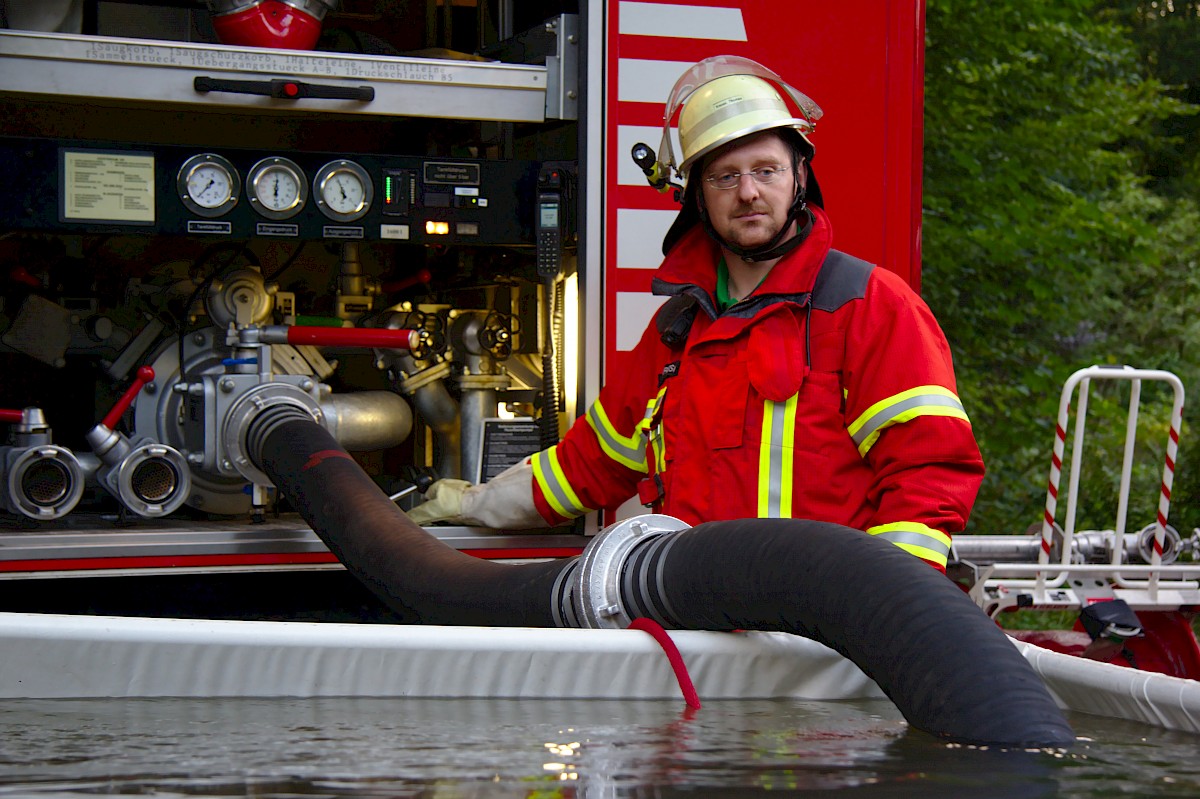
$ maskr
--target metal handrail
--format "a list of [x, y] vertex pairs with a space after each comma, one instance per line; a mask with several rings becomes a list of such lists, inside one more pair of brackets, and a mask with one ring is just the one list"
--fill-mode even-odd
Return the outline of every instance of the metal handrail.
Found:
[[[989, 577], [988, 584], [1014, 588], [1032, 588], [1037, 595], [1062, 586], [1073, 571], [1106, 572], [1112, 575], [1116, 588], [1147, 588], [1152, 594], [1157, 591], [1160, 578], [1163, 574], [1190, 573], [1194, 570], [1187, 566], [1162, 566], [1162, 556], [1184, 401], [1184, 389], [1179, 377], [1167, 371], [1138, 369], [1126, 366], [1091, 366], [1077, 371], [1068, 378], [1062, 390], [1041, 532], [1041, 545], [1037, 564], [995, 564], [1009, 572], [1031, 572], [1035, 578], [1004, 581]], [[1125, 531], [1142, 380], [1165, 382], [1173, 388], [1174, 396], [1158, 508], [1156, 515], [1153, 553], [1149, 566], [1134, 566], [1122, 563], [1122, 549], [1114, 546], [1111, 564], [1074, 564], [1070, 562], [1075, 532], [1079, 483], [1089, 390], [1091, 380], [1127, 380], [1132, 382], [1115, 529], [1117, 537], [1124, 535]], [[1063, 526], [1062, 557], [1054, 564], [1050, 559], [1071, 400], [1077, 386], [1079, 391], [1067, 496], [1067, 508]], [[1148, 579], [1135, 584], [1124, 579], [1121, 574], [1148, 574]]]

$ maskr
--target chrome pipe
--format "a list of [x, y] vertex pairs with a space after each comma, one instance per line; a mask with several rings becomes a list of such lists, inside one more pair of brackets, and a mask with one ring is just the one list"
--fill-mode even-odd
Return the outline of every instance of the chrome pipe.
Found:
[[348, 451], [367, 451], [387, 449], [401, 444], [411, 435], [413, 426], [413, 414], [411, 406], [404, 398], [391, 391], [379, 390], [329, 395], [321, 399], [320, 406], [325, 415], [324, 425]]

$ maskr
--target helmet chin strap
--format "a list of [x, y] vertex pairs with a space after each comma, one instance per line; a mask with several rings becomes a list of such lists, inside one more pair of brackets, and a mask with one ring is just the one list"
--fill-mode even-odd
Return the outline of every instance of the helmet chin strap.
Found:
[[[786, 219], [779, 231], [771, 240], [757, 247], [751, 248], [743, 248], [724, 240], [712, 225], [703, 201], [703, 192], [697, 192], [697, 203], [701, 220], [709, 236], [745, 262], [759, 262], [777, 259], [789, 253], [803, 242], [811, 232], [814, 222], [812, 214], [808, 209], [805, 198], [806, 190], [801, 185], [797, 190]], [[802, 213], [804, 218], [802, 223], [798, 225], [795, 235], [783, 240]]]

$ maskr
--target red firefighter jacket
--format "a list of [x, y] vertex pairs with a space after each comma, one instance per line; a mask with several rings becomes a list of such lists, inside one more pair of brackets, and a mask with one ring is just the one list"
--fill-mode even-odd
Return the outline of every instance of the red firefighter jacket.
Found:
[[[831, 250], [832, 231], [825, 213], [813, 207], [814, 227], [805, 242], [778, 262], [752, 294], [721, 312], [714, 303], [719, 249], [698, 225], [673, 248], [655, 275], [654, 292], [672, 296], [586, 413], [556, 446], [534, 455], [534, 502], [551, 525], [596, 509], [615, 507], [637, 492], [645, 505], [691, 524], [740, 518], [794, 517], [836, 523], [879, 535], [944, 571], [952, 534], [963, 530], [985, 470], [956, 388], [950, 350], [928, 307], [899, 276]], [[693, 299], [695, 316], [683, 342], [673, 348], [664, 343], [658, 329]], [[821, 269], [829, 255], [839, 268]]]

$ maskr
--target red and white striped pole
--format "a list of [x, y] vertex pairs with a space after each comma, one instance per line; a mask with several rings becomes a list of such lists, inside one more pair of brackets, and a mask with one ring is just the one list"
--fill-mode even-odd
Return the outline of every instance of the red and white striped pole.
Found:
[[[1065, 448], [1065, 442], [1069, 421], [1070, 401], [1076, 385], [1086, 373], [1087, 369], [1078, 371], [1067, 379], [1062, 390], [1053, 447], [1046, 502], [1042, 526], [1041, 549], [1039, 553], [1039, 564], [1044, 565], [1049, 562], [1053, 541], [1053, 533]], [[1038, 588], [1043, 586], [1044, 574], [1040, 571], [1037, 575]]]
[[[1182, 387], [1177, 385], [1172, 412], [1156, 520], [1156, 526], [1151, 565], [1156, 569], [1161, 565], [1164, 542], [1180, 434], [1184, 398]], [[1153, 571], [1150, 577], [1149, 588], [1151, 592], [1156, 590], [1159, 577], [1158, 571]]]
[[1041, 551], [1039, 555], [1039, 564], [1048, 563], [1051, 550], [1059, 487], [1064, 456], [1066, 431], [1068, 420], [1068, 407], [1065, 402], [1060, 409], [1059, 417], [1056, 424], [1056, 436], [1054, 441], [1046, 502], [1042, 527]]

